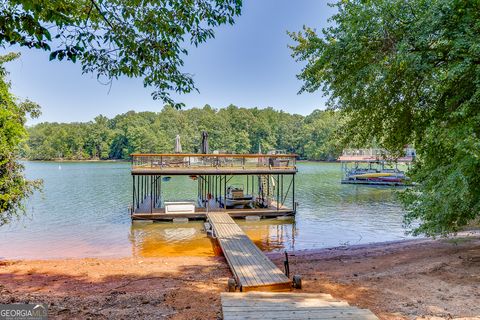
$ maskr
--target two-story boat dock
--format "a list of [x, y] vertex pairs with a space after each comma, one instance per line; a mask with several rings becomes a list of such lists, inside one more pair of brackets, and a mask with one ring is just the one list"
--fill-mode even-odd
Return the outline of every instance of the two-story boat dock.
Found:
[[[292, 216], [296, 213], [295, 194], [296, 155], [290, 154], [278, 154], [272, 155], [254, 154], [132, 154], [132, 166], [131, 170], [133, 187], [131, 213], [132, 220], [206, 219], [206, 213], [212, 211], [224, 211], [234, 218], [240, 218], [250, 216], [257, 216], [262, 218], [273, 217]], [[169, 201], [163, 198], [162, 190], [169, 185], [165, 183], [176, 176], [186, 176], [197, 182], [197, 198], [185, 201]]]
[[[207, 221], [205, 228], [218, 242], [232, 271], [233, 278], [228, 281], [229, 291], [271, 290], [276, 291], [290, 290], [292, 286], [301, 287], [300, 277], [294, 276], [292, 280], [264, 255], [232, 219], [251, 216], [260, 217], [284, 217], [294, 215], [296, 211], [295, 196], [295, 175], [297, 171], [295, 164], [296, 155], [277, 154], [273, 155], [251, 154], [244, 155], [222, 154], [133, 154], [131, 172], [133, 180], [133, 190], [131, 214], [133, 220], [148, 220], [203, 219]], [[186, 201], [165, 201], [162, 195], [162, 181], [168, 182], [176, 176], [188, 176], [197, 183], [197, 199]]]

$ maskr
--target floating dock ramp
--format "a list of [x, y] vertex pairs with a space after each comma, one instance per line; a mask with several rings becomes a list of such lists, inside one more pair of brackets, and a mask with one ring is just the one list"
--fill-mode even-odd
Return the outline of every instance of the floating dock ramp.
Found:
[[[249, 238], [234, 221], [227, 212], [209, 212], [206, 217], [211, 224], [213, 236], [216, 237], [236, 281], [235, 285], [242, 291], [290, 291], [292, 286], [292, 281], [275, 265], [264, 254]], [[232, 286], [229, 282], [229, 290]]]

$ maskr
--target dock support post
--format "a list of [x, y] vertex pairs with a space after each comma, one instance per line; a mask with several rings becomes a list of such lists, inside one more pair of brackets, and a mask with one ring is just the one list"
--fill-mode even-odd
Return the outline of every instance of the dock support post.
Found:
[[[218, 175], [215, 175], [215, 201], [218, 202], [219, 192], [219, 179]], [[217, 206], [218, 208], [218, 205]]]
[[135, 191], [136, 193], [135, 186], [135, 175], [132, 175], [133, 186], [132, 191], [132, 208], [135, 208], [136, 205], [135, 200]]
[[277, 211], [279, 210], [280, 202], [280, 196], [279, 198], [280, 192], [280, 175], [277, 175], [277, 196], [276, 203]]
[[220, 208], [221, 198], [221, 184], [222, 180], [221, 176], [216, 175], [215, 178], [215, 200], [217, 204], [217, 207]]
[[208, 177], [208, 187], [207, 200], [206, 198], [207, 202], [209, 200], [208, 197], [209, 194], [212, 194], [212, 177], [210, 174]]
[[203, 195], [203, 178], [200, 174], [198, 177], [199, 181], [199, 194], [198, 196], [200, 204], [199, 202], [199, 204], [201, 207], [201, 203]]
[[155, 188], [154, 193], [155, 201], [154, 205], [156, 209], [157, 206], [158, 196], [158, 177], [159, 176], [155, 175], [155, 179], [154, 188]]
[[226, 201], [227, 185], [227, 177], [225, 174], [224, 178], [225, 182], [224, 180], [224, 197], [223, 204], [225, 211], [226, 209]]
[[137, 176], [136, 181], [136, 201], [137, 203], [136, 202], [137, 209], [139, 208], [140, 194], [140, 177]]
[[294, 214], [296, 214], [296, 210], [295, 193], [295, 175], [292, 175], [292, 205], [294, 210]]
[[[280, 175], [281, 184], [280, 185], [281, 189], [280, 190], [280, 199], [285, 199], [284, 198], [284, 175], [282, 175], [284, 174]], [[283, 207], [285, 201], [283, 200], [281, 202], [281, 206]]]
[[202, 206], [204, 206], [205, 202], [206, 194], [207, 190], [206, 192], [207, 185], [206, 180], [206, 176], [203, 176], [203, 185], [202, 202]]
[[267, 193], [266, 191], [267, 198], [266, 196], [267, 207], [271, 206], [270, 205], [269, 201], [270, 193], [270, 183], [271, 175], [267, 175]]

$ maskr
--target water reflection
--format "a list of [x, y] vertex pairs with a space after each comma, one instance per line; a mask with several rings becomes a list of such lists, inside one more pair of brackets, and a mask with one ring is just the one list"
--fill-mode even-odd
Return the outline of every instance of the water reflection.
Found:
[[[210, 256], [221, 255], [221, 251], [216, 240], [208, 237], [204, 229], [203, 222], [174, 223], [166, 222], [150, 222], [134, 221], [131, 226], [129, 238], [131, 244], [133, 256], [140, 257], [181, 256]], [[295, 228], [294, 219], [285, 221], [271, 220], [265, 220], [253, 222], [247, 222], [244, 220], [235, 220], [253, 242], [264, 251], [277, 251], [285, 249], [294, 250], [295, 240]]]
[[177, 223], [147, 222], [136, 221], [132, 223], [129, 239], [132, 245], [132, 252], [133, 256], [149, 257], [168, 256], [212, 256], [216, 254], [215, 242], [205, 234], [202, 222]]
[[262, 250], [267, 252], [276, 251], [282, 251], [286, 249], [291, 250], [295, 250], [295, 238], [296, 232], [295, 225], [295, 221], [293, 218], [288, 220], [276, 220], [272, 219], [257, 221], [252, 221], [236, 220], [236, 221], [253, 242]]

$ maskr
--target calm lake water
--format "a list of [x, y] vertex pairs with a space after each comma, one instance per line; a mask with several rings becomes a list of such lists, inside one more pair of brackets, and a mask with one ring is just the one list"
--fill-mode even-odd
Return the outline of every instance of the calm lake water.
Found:
[[[132, 222], [127, 209], [131, 201], [130, 163], [76, 163], [26, 162], [26, 175], [33, 179], [44, 179], [43, 192], [35, 194], [28, 201], [27, 216], [0, 228], [0, 258], [33, 258], [132, 256], [215, 255], [215, 246], [202, 230], [202, 222], [191, 222], [182, 224], [164, 223]], [[266, 251], [300, 250], [402, 239], [407, 238], [402, 223], [402, 210], [395, 197], [395, 188], [340, 184], [341, 173], [339, 163], [299, 163], [296, 181], [296, 199], [299, 203], [296, 218], [287, 221], [265, 220], [258, 222], [239, 221], [240, 225], [256, 244]], [[196, 185], [186, 177], [175, 177], [165, 185], [164, 199], [195, 199]]]

